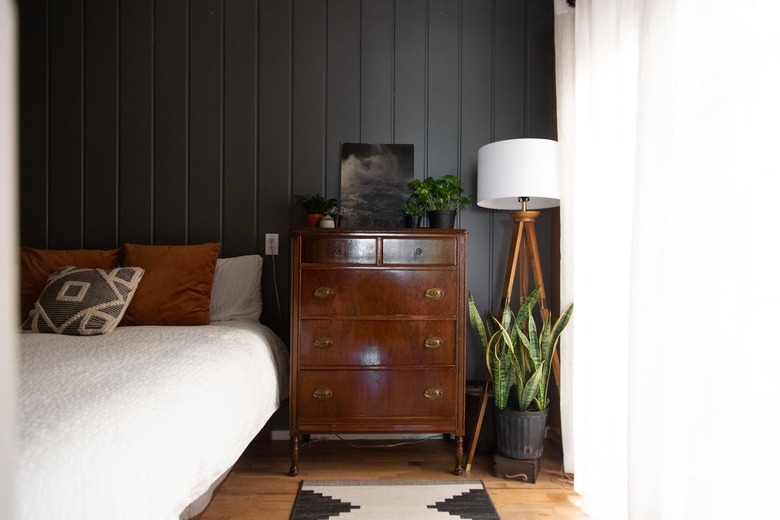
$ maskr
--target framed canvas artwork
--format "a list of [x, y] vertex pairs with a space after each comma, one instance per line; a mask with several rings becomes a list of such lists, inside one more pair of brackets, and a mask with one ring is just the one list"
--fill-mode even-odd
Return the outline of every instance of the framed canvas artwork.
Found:
[[341, 143], [341, 217], [340, 226], [346, 228], [404, 228], [404, 221], [401, 209], [411, 194], [408, 184], [414, 179], [414, 144], [383, 144]]

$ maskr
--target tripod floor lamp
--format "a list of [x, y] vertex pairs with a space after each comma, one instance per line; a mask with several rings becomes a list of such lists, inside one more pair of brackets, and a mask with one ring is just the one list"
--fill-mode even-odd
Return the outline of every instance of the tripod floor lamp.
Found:
[[[512, 233], [502, 294], [501, 307], [497, 316], [502, 316], [505, 304], [513, 295], [515, 283], [519, 281], [519, 294], [523, 296], [529, 294], [529, 283], [531, 276], [535, 285], [540, 287], [540, 311], [543, 320], [549, 318], [535, 227], [536, 218], [541, 214], [538, 210], [559, 205], [557, 142], [546, 139], [525, 138], [494, 142], [480, 148], [478, 152], [478, 205], [487, 208], [508, 211], [513, 223]], [[470, 470], [481, 429], [489, 396], [490, 383], [489, 376], [482, 397], [474, 433], [469, 451], [466, 468]], [[555, 382], [559, 382], [559, 364], [557, 354], [552, 363]]]

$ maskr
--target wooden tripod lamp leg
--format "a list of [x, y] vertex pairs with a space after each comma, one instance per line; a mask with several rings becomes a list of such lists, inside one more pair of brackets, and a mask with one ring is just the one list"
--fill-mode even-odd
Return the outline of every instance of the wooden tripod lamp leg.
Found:
[[[506, 302], [510, 299], [517, 271], [517, 266], [521, 256], [521, 249], [523, 238], [523, 225], [521, 221], [513, 218], [513, 230], [506, 268], [505, 279], [503, 288], [502, 299], [498, 316], [502, 316], [505, 308]], [[470, 471], [478, 440], [480, 435], [489, 396], [489, 388], [491, 383], [489, 374], [487, 374], [485, 387], [483, 393], [473, 436], [472, 437], [466, 464], [466, 471]]]
[[[506, 303], [511, 297], [516, 276], [518, 263], [522, 264], [521, 281], [523, 285], [527, 286], [529, 262], [535, 285], [540, 287], [540, 312], [543, 320], [549, 319], [549, 310], [547, 306], [540, 258], [535, 228], [535, 220], [540, 215], [540, 211], [514, 211], [509, 213], [513, 221], [513, 230], [507, 263], [501, 304], [498, 316], [502, 316]], [[470, 471], [480, 433], [489, 396], [490, 377], [488, 376], [484, 390], [467, 460], [466, 471]], [[557, 385], [560, 380], [560, 364], [557, 350], [553, 359], [553, 372]]]
[[466, 470], [467, 472], [471, 470], [471, 467], [475, 453], [479, 438], [489, 397], [490, 378], [487, 379], [481, 398], [480, 407], [477, 420], [475, 427], [474, 434], [472, 438], [467, 459]]
[[[530, 262], [534, 280], [537, 286], [541, 287], [540, 292], [540, 313], [543, 320], [550, 320], [550, 312], [546, 302], [546, 295], [544, 287], [541, 264], [534, 223], [536, 216], [532, 216], [525, 223], [527, 243], [529, 243], [531, 248], [530, 255]], [[560, 363], [558, 351], [556, 350], [553, 357], [552, 366], [554, 378], [557, 386], [560, 386]], [[539, 214], [539, 211], [533, 213]]]

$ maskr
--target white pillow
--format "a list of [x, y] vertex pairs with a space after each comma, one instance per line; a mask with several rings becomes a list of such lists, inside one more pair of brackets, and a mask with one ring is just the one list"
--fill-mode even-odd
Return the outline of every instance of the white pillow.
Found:
[[210, 304], [210, 321], [259, 320], [262, 311], [261, 282], [263, 259], [260, 255], [247, 255], [233, 258], [218, 258], [216, 265]]

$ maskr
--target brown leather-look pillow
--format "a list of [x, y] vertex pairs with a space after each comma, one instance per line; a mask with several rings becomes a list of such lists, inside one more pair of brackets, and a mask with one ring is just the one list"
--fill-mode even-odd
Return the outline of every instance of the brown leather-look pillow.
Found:
[[26, 319], [45, 287], [49, 276], [63, 266], [75, 266], [83, 268], [96, 268], [110, 270], [117, 267], [121, 248], [106, 250], [60, 250], [38, 249], [23, 247], [20, 250], [20, 323]]
[[122, 264], [126, 267], [141, 267], [145, 272], [143, 280], [139, 286], [119, 326], [136, 325], [209, 325], [210, 300], [215, 268], [221, 245], [220, 243], [206, 243], [197, 245], [150, 245], [124, 244]]

